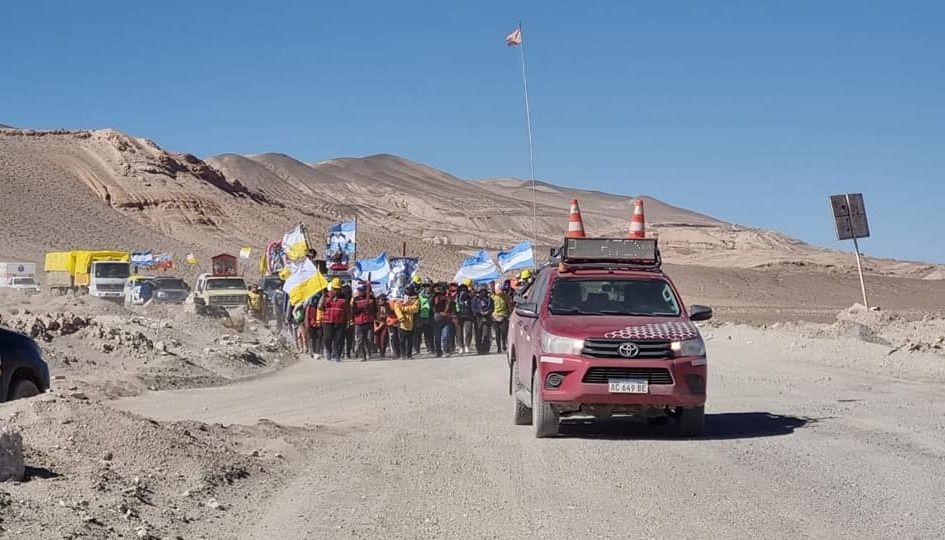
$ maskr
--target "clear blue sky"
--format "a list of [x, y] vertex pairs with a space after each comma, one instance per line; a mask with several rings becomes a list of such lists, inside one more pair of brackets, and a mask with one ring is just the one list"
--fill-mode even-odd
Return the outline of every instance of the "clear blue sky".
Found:
[[113, 127], [153, 139], [170, 149], [198, 154], [284, 152], [305, 161], [378, 153], [400, 154], [468, 178], [529, 175], [518, 51], [505, 46], [503, 37], [524, 18], [535, 135], [537, 176], [552, 182], [625, 194], [647, 194], [733, 222], [774, 229], [823, 246], [849, 248], [835, 240], [826, 197], [833, 192], [864, 191], [874, 236], [860, 246], [868, 254], [945, 262], [945, 30], [945, 3], [869, 1], [591, 2], [384, 2], [112, 2], [10, 2], [0, 18], [0, 122], [25, 127]]

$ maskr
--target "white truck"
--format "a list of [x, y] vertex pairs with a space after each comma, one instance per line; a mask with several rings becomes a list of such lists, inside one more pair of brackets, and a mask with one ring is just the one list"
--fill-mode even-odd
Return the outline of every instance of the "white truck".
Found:
[[63, 293], [87, 294], [91, 296], [121, 302], [124, 298], [125, 282], [130, 275], [130, 256], [128, 252], [75, 250], [77, 251], [47, 253], [45, 262], [46, 284], [53, 291]]
[[24, 262], [0, 262], [0, 288], [9, 289], [15, 289], [30, 293], [35, 293], [41, 291], [36, 280], [36, 263]]

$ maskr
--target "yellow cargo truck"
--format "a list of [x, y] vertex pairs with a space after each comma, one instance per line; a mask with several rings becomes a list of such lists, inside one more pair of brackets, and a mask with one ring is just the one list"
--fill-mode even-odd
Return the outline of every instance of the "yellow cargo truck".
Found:
[[121, 301], [124, 296], [124, 283], [130, 275], [130, 253], [120, 251], [102, 251], [76, 250], [72, 251], [47, 253], [45, 259], [46, 283], [50, 290], [64, 293], [87, 294], [96, 297]]

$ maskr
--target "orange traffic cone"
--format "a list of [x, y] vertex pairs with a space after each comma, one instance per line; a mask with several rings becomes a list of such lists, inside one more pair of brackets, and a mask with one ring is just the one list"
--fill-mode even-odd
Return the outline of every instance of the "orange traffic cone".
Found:
[[635, 199], [633, 203], [633, 210], [628, 237], [628, 238], [635, 239], [645, 238], [645, 219], [644, 214], [643, 199]]
[[585, 238], [585, 233], [581, 214], [577, 199], [572, 199], [570, 204], [568, 230], [565, 238]]

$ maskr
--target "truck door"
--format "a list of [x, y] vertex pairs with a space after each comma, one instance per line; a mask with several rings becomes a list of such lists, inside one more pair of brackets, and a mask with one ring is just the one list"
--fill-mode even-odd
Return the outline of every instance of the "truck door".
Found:
[[[511, 336], [515, 341], [516, 359], [519, 381], [528, 388], [531, 382], [533, 365], [532, 358], [537, 356], [540, 339], [541, 325], [539, 317], [529, 317], [516, 315], [514, 327], [510, 329]], [[538, 275], [534, 284], [528, 289], [519, 305], [532, 310], [537, 314], [541, 313], [548, 286], [550, 270], [546, 270]]]

